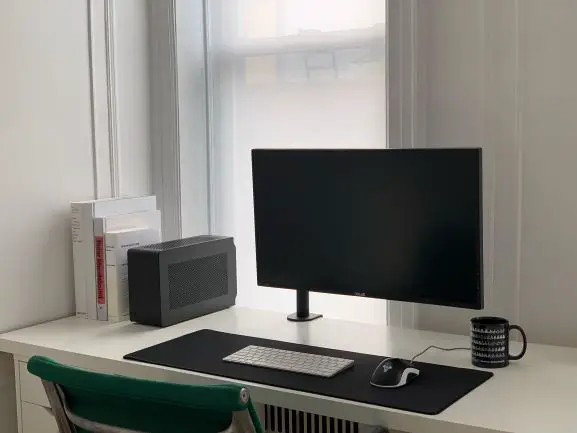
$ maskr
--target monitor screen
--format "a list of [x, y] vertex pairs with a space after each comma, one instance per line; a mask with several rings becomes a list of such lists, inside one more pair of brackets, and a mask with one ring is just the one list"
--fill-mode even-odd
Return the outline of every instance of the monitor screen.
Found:
[[275, 150], [254, 149], [252, 153], [254, 207], [258, 285], [265, 286], [369, 297], [411, 302], [479, 309], [483, 307], [482, 260], [482, 192], [481, 149]]

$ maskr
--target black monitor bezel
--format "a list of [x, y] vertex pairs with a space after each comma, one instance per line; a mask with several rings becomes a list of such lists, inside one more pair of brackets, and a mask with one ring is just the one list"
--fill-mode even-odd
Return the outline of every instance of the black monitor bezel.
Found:
[[[484, 295], [483, 236], [483, 216], [484, 212], [483, 201], [483, 179], [482, 148], [423, 148], [395, 149], [387, 148], [385, 149], [251, 149], [251, 156], [252, 172], [254, 172], [255, 154], [272, 152], [276, 153], [283, 152], [314, 152], [318, 153], [339, 152], [445, 152], [464, 151], [476, 154], [479, 164], [478, 177], [479, 191], [478, 195], [479, 203], [479, 226], [477, 242], [477, 262], [478, 276], [475, 301], [470, 303], [450, 302], [442, 302], [437, 299], [433, 300], [421, 297], [417, 298], [383, 297], [375, 296], [361, 292], [351, 292], [335, 291], [325, 288], [284, 287], [265, 281], [260, 277], [258, 263], [258, 251], [256, 251], [257, 284], [262, 287], [294, 290], [348, 296], [352, 296], [420, 304], [453, 307], [467, 309], [480, 310], [484, 309]], [[256, 219], [255, 215], [254, 227], [255, 233], [255, 249], [258, 248]], [[253, 211], [255, 198], [254, 189], [254, 176], [253, 179]]]

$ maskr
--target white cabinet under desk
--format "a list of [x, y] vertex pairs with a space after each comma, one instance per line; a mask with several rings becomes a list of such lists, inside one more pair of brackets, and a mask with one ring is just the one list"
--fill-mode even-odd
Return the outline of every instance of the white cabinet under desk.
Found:
[[[43, 355], [64, 363], [90, 370], [179, 383], [206, 384], [240, 381], [211, 375], [124, 360], [126, 354], [203, 329], [376, 355], [410, 358], [432, 344], [443, 347], [459, 347], [470, 344], [468, 336], [461, 336], [356, 323], [325, 318], [307, 323], [287, 322], [285, 314], [235, 307], [226, 310], [166, 328], [152, 328], [128, 322], [112, 324], [70, 317], [0, 335], [0, 351], [14, 355], [15, 397], [16, 401], [19, 433], [52, 433], [57, 431], [41, 382], [26, 370], [26, 360], [33, 355]], [[577, 432], [577, 349], [530, 344], [525, 358], [503, 369], [493, 371], [496, 375], [437, 415], [429, 416], [256, 383], [246, 383], [262, 413], [264, 404], [283, 409], [301, 411], [358, 423], [360, 433], [368, 426], [382, 426], [394, 431], [414, 433], [571, 433]], [[419, 361], [472, 369], [467, 351], [443, 352], [430, 350]]]
[[21, 433], [58, 433], [58, 429], [54, 416], [44, 407], [33, 404], [22, 402], [21, 411]]
[[34, 376], [27, 371], [27, 358], [14, 354], [15, 391], [16, 399], [17, 427], [19, 433], [58, 433], [56, 421], [53, 415], [40, 378]]

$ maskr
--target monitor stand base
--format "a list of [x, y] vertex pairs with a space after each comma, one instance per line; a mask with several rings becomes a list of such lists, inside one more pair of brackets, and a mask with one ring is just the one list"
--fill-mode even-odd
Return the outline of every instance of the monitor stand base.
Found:
[[297, 309], [296, 313], [291, 314], [287, 316], [287, 320], [295, 322], [302, 322], [311, 321], [322, 317], [322, 314], [310, 313], [309, 310], [309, 292], [305, 290], [297, 290], [296, 296], [297, 298]]
[[293, 313], [287, 316], [287, 320], [295, 322], [302, 322], [311, 321], [322, 317], [322, 314], [310, 313], [304, 317], [300, 317], [297, 313]]

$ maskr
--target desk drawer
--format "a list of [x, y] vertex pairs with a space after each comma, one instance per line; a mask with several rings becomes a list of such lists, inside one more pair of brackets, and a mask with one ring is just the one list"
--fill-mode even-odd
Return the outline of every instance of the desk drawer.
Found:
[[44, 407], [33, 404], [22, 402], [22, 433], [58, 433], [58, 429], [56, 421], [52, 414]]
[[27, 371], [27, 362], [18, 361], [20, 385], [20, 397], [22, 401], [46, 407], [50, 407], [44, 388], [40, 379]]

